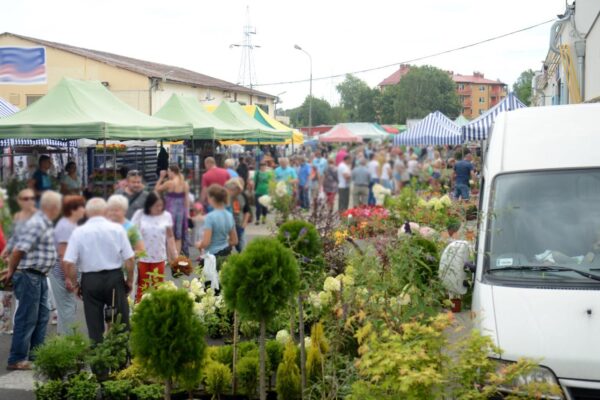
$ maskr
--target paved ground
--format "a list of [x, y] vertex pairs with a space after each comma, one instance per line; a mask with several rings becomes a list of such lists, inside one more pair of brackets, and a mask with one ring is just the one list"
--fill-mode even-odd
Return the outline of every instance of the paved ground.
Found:
[[[27, 371], [7, 371], [5, 367], [9, 352], [12, 336], [8, 334], [0, 334], [0, 400], [32, 400], [36, 398], [33, 393], [34, 383], [33, 372]], [[268, 225], [257, 226], [253, 225], [247, 229], [247, 239], [251, 240], [256, 237], [270, 235], [270, 230]], [[82, 332], [87, 333], [83, 311], [83, 305], [79, 301], [77, 312], [77, 316]], [[51, 336], [56, 334], [56, 325], [49, 325], [48, 328], [47, 336]]]

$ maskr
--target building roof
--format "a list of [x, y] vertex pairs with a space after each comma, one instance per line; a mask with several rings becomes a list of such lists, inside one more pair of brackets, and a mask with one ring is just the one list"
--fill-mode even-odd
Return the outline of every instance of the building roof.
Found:
[[392, 74], [386, 78], [381, 82], [380, 82], [378, 86], [386, 86], [395, 85], [399, 83], [400, 79], [410, 71], [410, 65], [405, 64], [401, 64], [399, 69]]
[[137, 59], [105, 52], [77, 47], [65, 44], [58, 43], [5, 32], [0, 35], [1, 36], [11, 36], [36, 43], [41, 45], [58, 49], [103, 63], [144, 75], [150, 78], [161, 78], [166, 77], [167, 81], [216, 89], [227, 91], [250, 94], [272, 98], [276, 97], [275, 96], [216, 78], [205, 75], [194, 71], [174, 66], [147, 61]]
[[[451, 72], [448, 72], [451, 77], [455, 83], [471, 83], [478, 84], [501, 85], [505, 85], [504, 83], [498, 80], [494, 80], [486, 79], [482, 73], [476, 72], [472, 75], [467, 75], [455, 74]], [[383, 80], [378, 86], [386, 86], [395, 85], [399, 83], [402, 77], [404, 77], [410, 70], [411, 66], [407, 64], [401, 64], [399, 69]]]

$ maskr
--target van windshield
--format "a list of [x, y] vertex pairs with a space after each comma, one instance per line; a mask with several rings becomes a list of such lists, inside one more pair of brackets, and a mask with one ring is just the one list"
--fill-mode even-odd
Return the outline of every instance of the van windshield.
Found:
[[586, 274], [600, 276], [600, 169], [573, 170], [512, 173], [496, 177], [492, 191], [486, 245], [485, 271], [494, 278], [564, 284], [585, 282], [587, 284], [600, 285], [599, 281], [590, 279]]

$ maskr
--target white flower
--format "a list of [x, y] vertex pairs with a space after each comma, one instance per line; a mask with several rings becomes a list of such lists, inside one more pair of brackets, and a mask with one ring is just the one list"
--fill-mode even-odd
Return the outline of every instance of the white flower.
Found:
[[216, 296], [215, 299], [215, 306], [217, 309], [221, 309], [225, 305], [224, 300], [222, 296]]
[[346, 274], [340, 274], [335, 278], [339, 281], [345, 285], [343, 286], [351, 286], [354, 284], [354, 280], [353, 277]]
[[323, 289], [327, 292], [339, 292], [341, 289], [341, 285], [340, 281], [332, 277], [327, 277], [324, 282]]
[[174, 282], [172, 281], [165, 281], [161, 283], [160, 288], [160, 289], [169, 290], [176, 290], [178, 289]]
[[289, 193], [288, 190], [288, 186], [286, 182], [282, 181], [278, 182], [275, 189], [275, 193], [278, 197], [282, 197], [287, 195]]
[[320, 298], [318, 293], [314, 292], [311, 292], [309, 295], [308, 300], [310, 304], [314, 307], [318, 309], [321, 308], [321, 298]]
[[291, 337], [288, 331], [286, 330], [281, 330], [277, 332], [276, 337], [276, 341], [283, 345], [286, 345], [291, 339]]
[[196, 301], [196, 294], [195, 296], [192, 292], [188, 292], [187, 294], [190, 299], [194, 302]]
[[372, 189], [377, 205], [381, 205], [385, 202], [385, 197], [391, 195], [391, 190], [386, 188], [379, 184], [375, 184]]
[[304, 344], [306, 349], [310, 348], [311, 344], [311, 339], [308, 335], [304, 340]]
[[186, 280], [185, 279], [182, 283], [182, 287], [188, 289], [190, 288], [190, 281]]
[[267, 195], [262, 195], [258, 200], [261, 205], [269, 209], [272, 207], [272, 200], [271, 196]]

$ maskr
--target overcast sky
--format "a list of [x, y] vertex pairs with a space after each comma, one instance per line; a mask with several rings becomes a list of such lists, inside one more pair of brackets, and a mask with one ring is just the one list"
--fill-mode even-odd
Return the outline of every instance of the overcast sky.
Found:
[[[242, 42], [247, 6], [257, 34], [253, 36], [254, 44], [262, 46], [253, 52], [257, 84], [305, 79], [309, 74], [308, 57], [293, 47], [299, 44], [313, 56], [313, 77], [321, 77], [390, 64], [445, 50], [513, 31], [551, 19], [565, 11], [565, 0], [362, 0], [307, 0], [299, 1], [277, 0], [110, 0], [96, 1], [70, 0], [21, 0], [12, 2], [0, 13], [0, 30], [182, 67], [237, 83], [242, 51], [229, 45]], [[511, 85], [524, 69], [539, 69], [548, 49], [550, 23], [537, 28], [486, 44], [417, 62], [464, 74], [480, 71], [488, 78], [499, 79]], [[281, 93], [282, 108], [298, 106], [309, 92], [307, 83], [256, 87], [274, 95]], [[339, 100], [335, 87], [343, 78], [315, 81], [313, 94], [336, 104]], [[373, 87], [398, 67], [356, 75]]]

